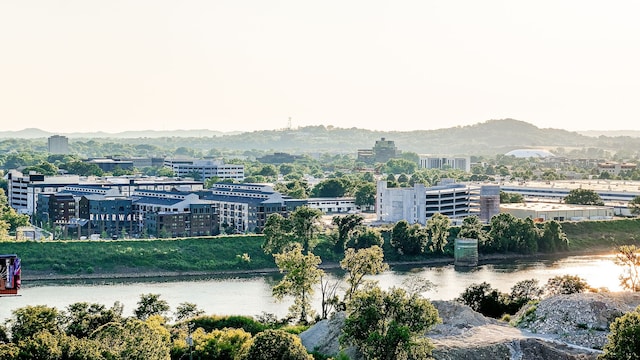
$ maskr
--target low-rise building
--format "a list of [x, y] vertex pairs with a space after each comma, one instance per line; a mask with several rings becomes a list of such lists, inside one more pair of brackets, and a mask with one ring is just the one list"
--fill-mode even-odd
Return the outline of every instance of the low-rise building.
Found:
[[455, 169], [467, 172], [471, 172], [471, 166], [470, 157], [457, 157], [447, 156], [425, 155], [421, 155], [419, 160], [420, 168], [427, 169]]
[[226, 164], [221, 160], [199, 159], [201, 160], [189, 159], [175, 159], [169, 158], [165, 160], [165, 165], [171, 168], [178, 177], [187, 177], [196, 175], [203, 181], [211, 178], [230, 179], [240, 181], [244, 181], [244, 165], [238, 164]]
[[599, 220], [605, 220], [610, 219], [614, 216], [613, 207], [609, 206], [593, 206], [575, 205], [556, 203], [510, 203], [510, 204], [500, 204], [500, 212], [507, 213], [519, 218], [530, 218], [539, 221], [545, 221], [549, 220], [564, 221]]

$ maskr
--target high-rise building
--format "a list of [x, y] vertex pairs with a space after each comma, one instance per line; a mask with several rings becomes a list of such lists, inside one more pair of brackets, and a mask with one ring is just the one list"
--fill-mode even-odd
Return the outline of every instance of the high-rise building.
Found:
[[54, 135], [48, 138], [48, 149], [49, 153], [54, 154], [69, 154], [68, 139], [66, 136]]

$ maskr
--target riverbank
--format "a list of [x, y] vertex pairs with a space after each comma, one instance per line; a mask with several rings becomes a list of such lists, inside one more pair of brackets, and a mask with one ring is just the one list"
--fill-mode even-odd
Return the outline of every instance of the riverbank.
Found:
[[[277, 272], [273, 256], [264, 253], [261, 248], [264, 238], [260, 235], [239, 235], [196, 238], [159, 240], [78, 241], [24, 242], [0, 242], [0, 253], [17, 253], [23, 259], [23, 280], [111, 279], [130, 278], [179, 277], [246, 275]], [[562, 223], [569, 240], [569, 251], [555, 254], [493, 254], [480, 256], [480, 264], [509, 260], [534, 258], [538, 256], [551, 256], [564, 257], [574, 255], [593, 255], [613, 252], [617, 246], [624, 244], [640, 244], [640, 219], [622, 219], [620, 220], [571, 223]], [[386, 242], [385, 247], [385, 257], [392, 266], [431, 266], [452, 264], [454, 258], [430, 255], [415, 257], [403, 261]], [[323, 268], [338, 268], [341, 255], [334, 252], [332, 245], [322, 244], [314, 252], [323, 259]]]
[[[141, 271], [132, 269], [115, 271], [107, 273], [77, 274], [60, 274], [35, 271], [27, 271], [23, 276], [24, 281], [53, 281], [76, 280], [115, 280], [119, 279], [136, 280], [147, 280], [157, 278], [169, 279], [173, 278], [177, 279], [211, 277], [227, 277], [275, 274], [279, 273], [279, 269], [275, 267], [270, 267], [259, 269], [246, 269], [211, 271]], [[535, 254], [494, 254], [479, 256], [479, 266], [512, 260], [562, 258], [571, 256], [602, 255], [614, 254], [612, 251], [574, 251], [557, 253], [552, 255], [539, 253]], [[391, 269], [395, 267], [428, 267], [454, 265], [454, 258], [434, 258], [420, 261], [405, 261], [389, 262]], [[336, 262], [330, 262], [319, 265], [324, 270], [334, 270], [340, 268], [340, 264]]]

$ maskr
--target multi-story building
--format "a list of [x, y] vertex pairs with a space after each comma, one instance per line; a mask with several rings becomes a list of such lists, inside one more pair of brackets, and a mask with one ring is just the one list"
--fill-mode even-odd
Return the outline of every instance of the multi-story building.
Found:
[[117, 169], [128, 170], [132, 170], [134, 166], [133, 161], [129, 160], [125, 160], [109, 158], [95, 158], [97, 159], [92, 159], [85, 161], [90, 164], [94, 164], [99, 167], [102, 171], [107, 172], [111, 172]]
[[499, 212], [497, 205], [481, 207], [480, 205], [483, 201], [482, 196], [487, 195], [494, 196], [495, 191], [482, 191], [483, 186], [447, 182], [439, 186], [427, 187], [423, 184], [416, 184], [412, 187], [404, 188], [389, 188], [386, 181], [377, 182], [376, 206], [377, 220], [381, 222], [396, 222], [404, 219], [410, 223], [418, 223], [424, 225], [434, 214], [439, 213], [447, 216], [455, 222], [471, 215], [475, 215], [483, 219], [488, 219]]
[[425, 155], [420, 155], [420, 168], [429, 169], [454, 169], [461, 170], [467, 172], [471, 171], [470, 157], [449, 157], [445, 156]]
[[218, 210], [220, 225], [229, 231], [238, 233], [255, 232], [261, 232], [269, 215], [275, 213], [285, 216], [296, 207], [305, 203], [305, 201], [287, 198], [267, 185], [259, 184], [233, 184], [219, 183], [210, 188], [199, 193], [201, 198], [213, 202]]
[[69, 154], [68, 139], [66, 136], [54, 135], [48, 138], [48, 149], [49, 153], [54, 154]]
[[240, 181], [244, 181], [244, 165], [238, 164], [224, 164], [224, 162], [220, 160], [210, 160], [206, 159], [202, 160], [184, 159], [173, 159], [169, 158], [164, 161], [165, 166], [170, 167], [178, 177], [198, 176], [201, 181], [212, 178], [229, 179]]
[[39, 193], [56, 193], [68, 186], [81, 186], [83, 191], [88, 191], [90, 187], [96, 194], [109, 189], [116, 189], [118, 194], [126, 197], [132, 195], [135, 190], [170, 191], [176, 189], [184, 191], [195, 191], [202, 190], [204, 186], [201, 181], [156, 177], [125, 176], [119, 177], [81, 177], [76, 175], [54, 176], [45, 176], [40, 174], [32, 173], [25, 175], [18, 171], [12, 170], [7, 174], [8, 184], [8, 199], [10, 206], [20, 213], [33, 215], [37, 207]]
[[369, 163], [383, 163], [398, 156], [400, 152], [398, 151], [394, 141], [381, 138], [381, 140], [377, 140], [374, 145], [373, 149], [362, 149], [358, 150], [358, 161]]
[[619, 175], [621, 171], [632, 171], [638, 169], [638, 165], [635, 163], [629, 163], [607, 162], [602, 162], [597, 164], [597, 169], [599, 173], [605, 172], [615, 176]]

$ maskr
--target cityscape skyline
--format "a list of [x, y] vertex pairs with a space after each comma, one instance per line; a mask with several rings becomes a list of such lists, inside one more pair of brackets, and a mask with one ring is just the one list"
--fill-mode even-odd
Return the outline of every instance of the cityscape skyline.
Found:
[[540, 127], [579, 130], [640, 130], [640, 108], [635, 104], [640, 95], [640, 46], [634, 37], [640, 30], [635, 14], [640, 13], [640, 3], [624, 0], [612, 4], [579, 0], [526, 2], [461, 0], [456, 2], [408, 1], [399, 4], [381, 0], [369, 1], [307, 3], [290, 0], [263, 2], [256, 0], [176, 3], [168, 0], [111, 1], [73, 0], [62, 2], [39, 0], [28, 2], [0, 2], [0, 115], [2, 132], [36, 128], [62, 133], [96, 131], [207, 129], [229, 132], [287, 128], [290, 119], [293, 127], [315, 125], [382, 130], [428, 130], [475, 124], [491, 119], [514, 118]]

